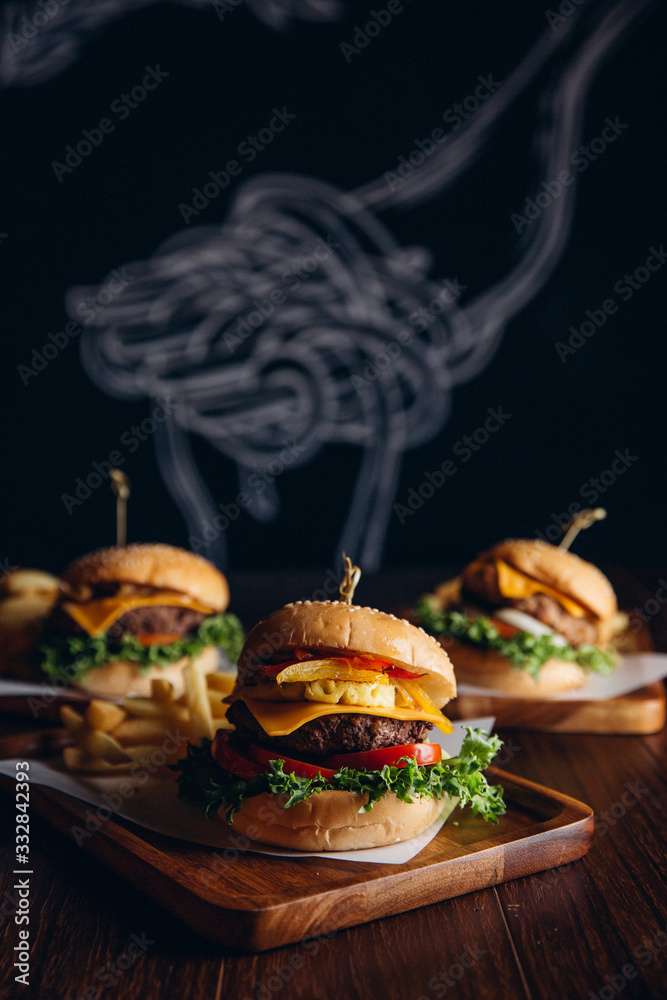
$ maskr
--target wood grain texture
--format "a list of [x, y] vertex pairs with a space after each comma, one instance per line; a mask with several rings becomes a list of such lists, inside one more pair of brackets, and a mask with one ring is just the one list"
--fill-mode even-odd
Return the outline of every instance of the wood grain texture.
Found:
[[667, 717], [667, 701], [664, 682], [660, 681], [616, 698], [600, 701], [574, 701], [532, 700], [470, 695], [458, 697], [447, 709], [448, 718], [462, 720], [489, 715], [495, 716], [497, 728], [528, 730], [544, 732], [612, 734], [621, 735], [645, 735], [661, 732]]
[[[580, 858], [589, 847], [593, 827], [591, 810], [575, 800], [503, 772], [489, 769], [490, 778], [504, 786], [507, 814], [494, 826], [459, 809], [417, 857], [401, 866], [305, 857], [294, 859], [254, 854], [243, 848], [231, 856], [162, 836], [113, 818], [102, 822], [92, 835], [83, 835], [90, 806], [53, 790], [34, 786], [31, 792], [32, 811], [44, 817], [65, 835], [76, 837], [85, 849], [152, 897], [201, 934], [221, 944], [249, 951], [262, 951], [406, 911]], [[28, 745], [12, 737], [5, 746], [22, 757]], [[11, 791], [11, 779], [2, 777], [0, 785]]]
[[[305, 942], [257, 955], [238, 954], [210, 944], [38, 818], [33, 816], [33, 903], [38, 931], [33, 953], [33, 987], [14, 987], [10, 953], [16, 928], [0, 914], [3, 948], [0, 969], [0, 996], [72, 1000], [99, 986], [98, 970], [124, 951], [132, 933], [145, 934], [156, 943], [107, 990], [98, 993], [103, 1000], [160, 1000], [186, 996], [190, 1000], [323, 1000], [380, 996], [385, 1000], [507, 1000], [553, 1000], [554, 996], [587, 1000], [619, 986], [624, 967], [635, 975], [614, 993], [624, 1000], [665, 1000], [667, 976], [667, 951], [655, 943], [667, 920], [665, 885], [665, 843], [667, 828], [667, 733], [646, 736], [592, 736], [532, 733], [504, 731], [503, 769], [547, 785], [592, 805], [597, 819], [593, 845], [586, 856], [572, 864], [343, 931], [306, 947]], [[247, 622], [286, 600], [307, 596], [324, 581], [313, 576], [267, 581], [258, 575], [231, 584], [238, 610]], [[374, 606], [387, 607], [428, 589], [451, 573], [445, 570], [384, 575], [369, 581], [364, 593]], [[642, 570], [641, 580], [624, 570], [608, 571], [625, 607], [642, 606], [655, 592], [666, 568]], [[10, 910], [13, 856], [9, 844], [14, 831], [0, 797], [0, 913]], [[667, 616], [662, 608], [650, 623], [658, 649], [667, 650]], [[621, 798], [637, 780], [647, 791], [626, 807]], [[0, 721], [3, 730], [16, 727], [16, 720]]]

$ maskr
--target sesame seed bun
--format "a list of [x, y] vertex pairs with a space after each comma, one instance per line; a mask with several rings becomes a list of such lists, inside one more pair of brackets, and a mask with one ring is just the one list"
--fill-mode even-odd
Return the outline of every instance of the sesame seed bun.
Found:
[[368, 800], [365, 794], [337, 790], [321, 792], [287, 809], [283, 808], [288, 796], [265, 793], [244, 799], [241, 809], [234, 817], [234, 829], [258, 842], [303, 851], [342, 851], [376, 847], [405, 841], [421, 833], [432, 824], [449, 801], [446, 796], [441, 799], [418, 799], [411, 803], [402, 802], [392, 793], [387, 794], [374, 804], [370, 812], [360, 814], [359, 809]]
[[207, 560], [191, 552], [167, 544], [157, 543], [144, 544], [140, 543], [119, 547], [109, 547], [86, 554], [72, 563], [62, 574], [63, 580], [75, 591], [106, 583], [126, 583], [174, 591], [189, 595], [217, 613], [224, 612], [229, 602], [229, 589], [226, 578]]
[[[615, 617], [618, 611], [616, 596], [609, 580], [598, 568], [573, 553], [537, 539], [507, 539], [479, 555], [470, 568], [477, 564], [502, 560], [525, 575], [548, 586], [584, 607], [598, 620], [598, 641], [605, 645], [613, 635]], [[463, 586], [468, 584], [468, 569], [463, 571]]]
[[290, 653], [299, 647], [327, 655], [370, 654], [389, 661], [402, 668], [425, 675], [421, 680], [424, 689], [436, 705], [441, 706], [456, 695], [456, 685], [453, 668], [448, 656], [436, 639], [420, 628], [404, 620], [378, 610], [337, 601], [305, 601], [288, 604], [256, 625], [249, 633], [239, 660], [237, 692], [256, 673], [259, 665], [277, 653]]
[[598, 568], [573, 553], [537, 539], [508, 539], [499, 543], [478, 557], [480, 561], [501, 559], [527, 576], [544, 583], [588, 609], [599, 618], [609, 618], [616, 614], [618, 608], [615, 594], [610, 582]]

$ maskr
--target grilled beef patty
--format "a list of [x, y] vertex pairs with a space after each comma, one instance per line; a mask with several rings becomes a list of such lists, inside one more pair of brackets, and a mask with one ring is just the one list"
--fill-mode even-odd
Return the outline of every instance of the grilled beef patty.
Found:
[[509, 605], [530, 615], [561, 634], [571, 645], [576, 646], [587, 643], [595, 644], [597, 637], [597, 628], [593, 622], [585, 618], [577, 618], [568, 613], [555, 599], [541, 593], [537, 593], [526, 598], [506, 600]]
[[291, 749], [300, 755], [319, 756], [366, 751], [391, 746], [423, 742], [427, 732], [434, 727], [431, 722], [405, 721], [354, 713], [328, 715], [308, 722], [287, 736], [271, 738], [266, 734], [243, 701], [239, 700], [231, 705], [227, 713], [227, 720], [235, 725], [237, 737], [242, 741], [255, 743], [287, 754]]
[[[191, 609], [173, 606], [156, 605], [136, 608], [126, 612], [110, 625], [106, 632], [114, 640], [124, 633], [135, 635], [151, 635], [160, 633], [184, 635], [197, 627], [206, 616]], [[49, 630], [57, 634], [70, 635], [87, 634], [58, 604], [48, 622]]]
[[197, 627], [206, 616], [199, 612], [184, 607], [155, 605], [132, 609], [121, 616], [111, 625], [108, 631], [116, 635], [122, 632], [129, 633], [133, 635], [149, 635], [157, 633], [170, 633], [183, 635]]
[[491, 611], [500, 607], [510, 607], [525, 612], [562, 635], [571, 645], [576, 646], [586, 643], [596, 644], [597, 630], [595, 623], [589, 619], [573, 617], [556, 599], [542, 593], [537, 593], [525, 598], [506, 598], [499, 592], [496, 567], [491, 561], [482, 564], [466, 577], [466, 584], [463, 590], [463, 597], [473, 598], [476, 604], [481, 600]]

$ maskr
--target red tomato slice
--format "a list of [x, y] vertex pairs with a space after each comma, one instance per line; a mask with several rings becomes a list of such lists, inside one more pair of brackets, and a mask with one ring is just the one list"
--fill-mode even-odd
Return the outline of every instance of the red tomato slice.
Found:
[[425, 673], [418, 673], [407, 670], [403, 668], [393, 667], [386, 671], [387, 676], [394, 677], [398, 679], [417, 679], [425, 676]]
[[511, 638], [522, 630], [510, 624], [498, 619], [492, 617], [490, 620], [493, 625], [497, 630], [500, 636], [504, 638]]
[[441, 748], [439, 744], [410, 744], [348, 754], [336, 755], [325, 758], [325, 763], [330, 767], [336, 768], [347, 767], [357, 770], [379, 770], [385, 765], [404, 767], [408, 765], [399, 758], [408, 757], [412, 758], [420, 765], [429, 765], [437, 763], [442, 759]]
[[229, 744], [229, 734], [219, 729], [212, 743], [211, 752], [214, 759], [223, 769], [238, 777], [249, 780], [258, 775], [266, 772], [266, 768], [258, 765]]
[[136, 635], [136, 637], [143, 646], [160, 645], [165, 645], [170, 644], [182, 637], [179, 633], [155, 633], [151, 634]]
[[254, 745], [249, 745], [248, 752], [250, 758], [258, 764], [264, 765], [263, 769], [264, 773], [268, 768], [270, 760], [283, 760], [283, 772], [292, 773], [300, 777], [309, 778], [316, 778], [320, 773], [323, 778], [328, 779], [332, 778], [335, 774], [334, 770], [287, 757], [278, 751], [270, 750]]

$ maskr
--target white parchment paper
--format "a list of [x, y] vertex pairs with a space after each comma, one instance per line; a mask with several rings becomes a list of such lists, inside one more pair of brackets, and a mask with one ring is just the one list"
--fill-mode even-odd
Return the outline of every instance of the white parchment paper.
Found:
[[[657, 653], [625, 654], [621, 659], [621, 664], [609, 678], [592, 674], [584, 686], [571, 691], [547, 695], [539, 695], [540, 699], [559, 701], [595, 701], [615, 698], [667, 677], [667, 654]], [[512, 698], [518, 697], [502, 690], [461, 683], [457, 683], [457, 692], [459, 696], [486, 696]]]
[[[253, 843], [217, 819], [207, 820], [200, 809], [177, 798], [176, 778], [151, 776], [147, 772], [134, 779], [127, 775], [91, 777], [73, 774], [63, 769], [60, 758], [50, 762], [30, 761], [30, 783], [56, 789], [90, 805], [83, 825], [73, 828], [74, 839], [81, 845], [114, 813], [142, 827], [162, 834], [220, 849], [223, 862], [243, 851], [296, 858], [308, 856], [390, 864], [402, 864], [412, 859], [434, 838], [457, 803], [449, 803], [434, 823], [420, 835], [404, 843], [356, 851], [311, 853], [285, 850]], [[457, 756], [465, 735], [464, 726], [480, 727], [490, 733], [495, 720], [492, 716], [454, 724], [454, 732], [447, 737], [435, 729], [430, 735], [431, 741], [439, 743], [450, 756]], [[0, 773], [14, 777], [15, 760], [0, 761]]]

